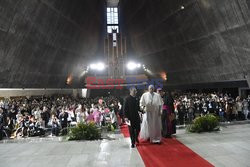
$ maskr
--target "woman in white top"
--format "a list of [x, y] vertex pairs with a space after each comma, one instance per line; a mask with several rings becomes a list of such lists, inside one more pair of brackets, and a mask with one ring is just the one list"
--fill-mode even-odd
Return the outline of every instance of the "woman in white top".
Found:
[[84, 122], [85, 122], [85, 114], [82, 109], [82, 105], [78, 105], [78, 107], [75, 111], [76, 115], [76, 119], [77, 123]]

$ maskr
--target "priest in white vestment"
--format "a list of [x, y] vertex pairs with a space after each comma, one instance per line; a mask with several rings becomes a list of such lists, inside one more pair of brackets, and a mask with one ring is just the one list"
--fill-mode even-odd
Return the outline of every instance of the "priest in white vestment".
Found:
[[[161, 115], [162, 103], [162, 99], [160, 95], [154, 92], [154, 86], [152, 85], [150, 85], [147, 92], [143, 94], [140, 100], [140, 107], [144, 109], [146, 116], [148, 127], [148, 133], [150, 140], [151, 143], [160, 143], [161, 141]], [[146, 129], [142, 129], [141, 131], [146, 131]]]

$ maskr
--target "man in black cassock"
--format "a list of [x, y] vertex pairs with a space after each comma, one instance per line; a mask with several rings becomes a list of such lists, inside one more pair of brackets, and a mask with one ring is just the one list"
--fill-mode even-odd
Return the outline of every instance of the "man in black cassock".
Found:
[[124, 108], [125, 120], [130, 123], [129, 127], [129, 131], [131, 140], [131, 147], [134, 148], [135, 146], [135, 142], [139, 143], [138, 137], [140, 130], [140, 118], [139, 113], [138, 113], [140, 109], [139, 106], [139, 101], [136, 97], [136, 92], [137, 94], [136, 88], [132, 87], [131, 89], [130, 87], [130, 95], [127, 97], [126, 98], [124, 104]]

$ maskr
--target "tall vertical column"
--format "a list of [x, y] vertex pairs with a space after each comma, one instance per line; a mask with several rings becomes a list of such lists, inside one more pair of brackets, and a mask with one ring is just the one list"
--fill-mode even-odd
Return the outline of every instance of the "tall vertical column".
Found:
[[[115, 35], [112, 34], [114, 33], [108, 33], [104, 43], [105, 44], [104, 48], [104, 53], [106, 57], [108, 66], [108, 77], [113, 78], [120, 78], [125, 76], [125, 67], [124, 69], [125, 62], [124, 64], [125, 58], [125, 53], [126, 47], [125, 40], [120, 33], [115, 33]], [[116, 36], [116, 39], [114, 39], [114, 36]]]

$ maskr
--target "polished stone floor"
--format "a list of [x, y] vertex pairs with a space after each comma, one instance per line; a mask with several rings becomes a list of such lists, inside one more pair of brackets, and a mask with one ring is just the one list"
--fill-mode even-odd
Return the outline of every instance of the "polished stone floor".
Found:
[[250, 167], [250, 124], [246, 124], [242, 125], [233, 125], [227, 126], [225, 125], [221, 127], [221, 131], [217, 132], [210, 133], [192, 134], [188, 134], [183, 130], [179, 130], [179, 134], [177, 135], [177, 139], [183, 143], [205, 159], [217, 167]]
[[[120, 134], [111, 134], [107, 139], [96, 141], [83, 141], [79, 142], [73, 141], [68, 142], [59, 138], [46, 138], [40, 139], [38, 138], [24, 139], [16, 141], [1, 141], [0, 146], [0, 167], [48, 167], [52, 166], [65, 167], [101, 166], [120, 167], [137, 167], [144, 166], [143, 162], [137, 150], [138, 149], [129, 149], [130, 143], [129, 138], [125, 138]], [[245, 167], [250, 166], [250, 124], [243, 125], [239, 125], [223, 126], [221, 131], [219, 132], [196, 134], [188, 134], [184, 129], [180, 130], [179, 129], [176, 137], [187, 146], [214, 165], [220, 167]]]
[[115, 167], [144, 166], [143, 162], [139, 154], [136, 149], [129, 149], [130, 143], [128, 138], [125, 139], [120, 133], [115, 135], [111, 135], [109, 139], [107, 139], [96, 141], [66, 141], [58, 139], [59, 138], [40, 140], [22, 140], [17, 143], [4, 143], [0, 144], [0, 167], [65, 167], [93, 167], [100, 166], [104, 167], [108, 166], [111, 167]]

